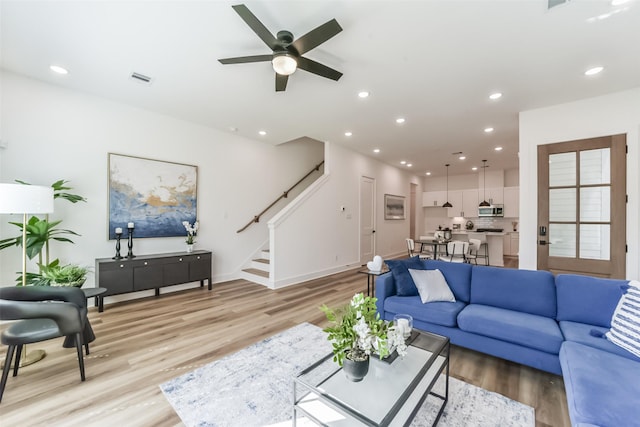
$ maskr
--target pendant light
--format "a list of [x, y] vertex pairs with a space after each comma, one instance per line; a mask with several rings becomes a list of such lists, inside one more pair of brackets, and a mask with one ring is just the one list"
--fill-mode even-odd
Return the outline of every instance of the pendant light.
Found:
[[448, 208], [452, 208], [453, 206], [448, 200], [448, 167], [451, 165], [449, 164], [444, 165], [446, 166], [446, 197], [447, 201], [446, 202], [442, 207]]
[[479, 207], [487, 207], [491, 205], [486, 200], [486, 168], [487, 168], [486, 164], [487, 160], [482, 160], [483, 164], [482, 169], [483, 167], [484, 172], [483, 173], [483, 200], [479, 205]]

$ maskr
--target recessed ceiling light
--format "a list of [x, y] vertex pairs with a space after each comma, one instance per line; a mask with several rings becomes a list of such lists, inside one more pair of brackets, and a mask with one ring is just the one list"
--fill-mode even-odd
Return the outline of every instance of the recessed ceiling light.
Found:
[[397, 124], [403, 124], [405, 121], [405, 119], [403, 118], [397, 118], [396, 121]]
[[488, 127], [484, 129], [485, 134], [486, 133], [490, 133], [494, 131], [494, 128], [492, 127]]
[[403, 160], [404, 161], [399, 162], [403, 165], [405, 165], [407, 162]]
[[431, 175], [431, 172], [426, 172], [426, 175], [429, 176]]
[[479, 168], [475, 166], [473, 167], [472, 168], [473, 171], [477, 171], [478, 169]]
[[590, 76], [598, 74], [603, 71], [604, 67], [600, 66], [599, 66], [588, 69], [584, 73], [585, 75]]
[[492, 100], [496, 100], [502, 97], [502, 93], [496, 92], [497, 93], [493, 93], [488, 97]]
[[348, 137], [352, 136], [353, 134], [352, 132], [348, 131], [343, 134]]
[[68, 74], [68, 70], [63, 67], [56, 65], [50, 65], [50, 70], [55, 72], [59, 74], [65, 75]]
[[379, 153], [380, 151], [381, 150], [377, 148], [372, 151], [375, 153]]
[[370, 93], [367, 91], [362, 91], [358, 93], [358, 97], [362, 98], [366, 98], [369, 97]]
[[405, 166], [410, 167], [412, 167], [412, 165], [413, 164], [409, 163]]
[[496, 151], [502, 151], [503, 147], [499, 146], [498, 146], [493, 149]]
[[268, 133], [267, 132], [263, 130], [262, 130], [258, 132], [260, 134], [258, 135], [264, 136]]
[[465, 160], [466, 158], [466, 156], [465, 155], [461, 155], [457, 158], [459, 158], [459, 160]]

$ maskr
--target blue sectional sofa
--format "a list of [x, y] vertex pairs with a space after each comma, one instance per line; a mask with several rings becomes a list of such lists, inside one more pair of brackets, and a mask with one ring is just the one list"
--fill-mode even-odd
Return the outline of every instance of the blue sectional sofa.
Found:
[[406, 261], [410, 269], [440, 270], [455, 297], [456, 302], [433, 302], [423, 303], [417, 290], [413, 291], [406, 283], [407, 275], [395, 264], [389, 273], [379, 276], [376, 281], [377, 309], [383, 319], [392, 320], [395, 314], [403, 313], [412, 315], [415, 328], [448, 336], [453, 344], [468, 348], [563, 376], [573, 426], [640, 426], [640, 358], [610, 342], [603, 336], [611, 326], [611, 317], [623, 293], [622, 288], [628, 281], [562, 274], [555, 277], [549, 272], [501, 268], [450, 263], [432, 260], [421, 261], [414, 258]]

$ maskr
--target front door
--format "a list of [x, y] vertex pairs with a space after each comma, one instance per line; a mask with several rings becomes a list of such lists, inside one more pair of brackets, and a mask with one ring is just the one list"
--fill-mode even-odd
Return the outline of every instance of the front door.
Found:
[[626, 251], [626, 135], [614, 135], [538, 146], [538, 269], [548, 270], [554, 273], [571, 273], [616, 278], [625, 278]]
[[375, 179], [363, 176], [360, 185], [360, 262], [363, 265], [372, 260], [375, 252]]

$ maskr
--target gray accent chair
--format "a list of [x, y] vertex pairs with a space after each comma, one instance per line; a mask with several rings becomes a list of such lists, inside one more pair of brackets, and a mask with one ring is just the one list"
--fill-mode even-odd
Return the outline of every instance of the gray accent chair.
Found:
[[24, 345], [60, 337], [66, 337], [66, 344], [73, 344], [76, 348], [80, 372], [81, 380], [85, 380], [83, 352], [83, 345], [86, 345], [86, 352], [89, 353], [88, 343], [95, 338], [87, 317], [87, 309], [86, 298], [83, 291], [78, 288], [68, 287], [8, 287], [0, 288], [0, 320], [18, 320], [2, 332], [1, 339], [2, 344], [7, 345], [8, 349], [4, 364], [0, 386], [0, 403], [3, 395], [12, 361], [14, 362], [13, 377], [17, 376], [20, 359]]

